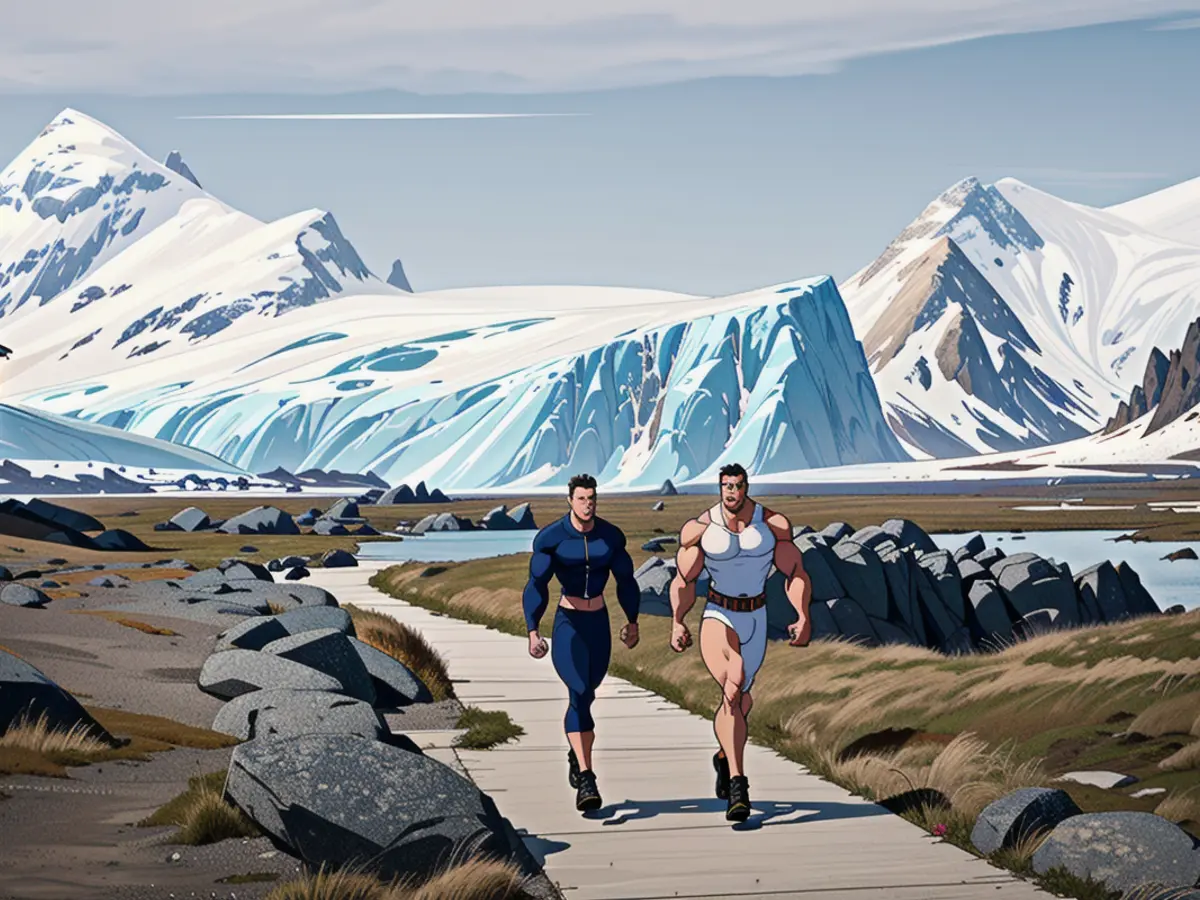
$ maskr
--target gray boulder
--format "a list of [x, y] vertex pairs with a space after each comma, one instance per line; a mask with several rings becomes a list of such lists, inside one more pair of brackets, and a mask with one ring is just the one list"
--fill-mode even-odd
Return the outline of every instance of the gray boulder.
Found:
[[806, 524], [801, 525], [792, 525], [792, 536], [793, 540], [800, 535], [809, 534], [816, 534], [815, 529]]
[[1116, 622], [1131, 616], [1120, 579], [1115, 567], [1107, 560], [1080, 571], [1074, 578], [1074, 584], [1079, 597], [1080, 604], [1101, 622]]
[[64, 732], [81, 725], [91, 737], [115, 745], [113, 737], [83, 708], [75, 698], [40, 671], [22, 659], [4, 650], [0, 650], [0, 736], [16, 725], [36, 722], [43, 717], [50, 730]]
[[323, 518], [315, 522], [313, 526], [313, 533], [319, 536], [344, 536], [349, 534], [349, 530], [343, 525], [328, 519]]
[[212, 730], [246, 740], [261, 738], [286, 738], [309, 734], [352, 734], [375, 740], [386, 740], [391, 733], [379, 713], [367, 703], [341, 694], [322, 691], [273, 689], [256, 691], [238, 696], [224, 704], [213, 721]]
[[287, 569], [306, 565], [308, 561], [306, 558], [293, 555], [286, 557], [277, 559], [270, 561], [267, 565], [267, 569], [271, 572], [281, 572]]
[[969, 556], [975, 557], [986, 550], [986, 545], [981, 535], [976, 534], [965, 543], [961, 549]]
[[962, 559], [954, 559], [964, 591], [967, 591], [974, 582], [979, 579], [994, 580], [990, 571], [978, 563], [974, 558], [964, 555]]
[[882, 530], [891, 535], [898, 547], [902, 550], [911, 550], [917, 553], [931, 553], [939, 550], [936, 544], [922, 528], [910, 520], [894, 518], [883, 522]]
[[891, 600], [889, 618], [879, 621], [888, 621], [907, 636], [907, 642], [926, 645], [926, 631], [921, 611], [917, 568], [911, 555], [900, 551], [893, 541], [882, 541], [877, 545], [876, 552], [883, 567]]
[[11, 571], [6, 566], [0, 565], [0, 582], [5, 582], [12, 581], [13, 577]]
[[853, 598], [842, 598], [830, 601], [827, 605], [841, 635], [852, 640], [871, 646], [878, 644], [878, 636], [871, 624], [871, 618]]
[[828, 604], [821, 601], [814, 600], [810, 602], [809, 617], [812, 623], [812, 641], [821, 638], [835, 638], [840, 636], [841, 632]]
[[128, 587], [131, 583], [130, 579], [119, 575], [114, 574], [110, 575], [101, 576], [91, 579], [87, 582], [87, 586], [106, 588]]
[[424, 534], [433, 528], [434, 523], [437, 521], [439, 514], [429, 514], [424, 517], [415, 524], [412, 528], [412, 534]]
[[659, 492], [660, 495], [665, 496], [674, 496], [678, 495], [678, 492], [670, 479], [666, 479], [663, 484]]
[[359, 507], [355, 501], [343, 498], [336, 501], [329, 509], [325, 511], [324, 516], [333, 519], [337, 519], [348, 518], [357, 519], [361, 517]]
[[869, 525], [858, 530], [846, 539], [874, 550], [884, 543], [895, 544], [893, 536], [878, 526]]
[[200, 509], [195, 507], [189, 507], [180, 511], [167, 522], [168, 526], [173, 526], [172, 530], [180, 530], [186, 532], [194, 532], [203, 530], [212, 526], [209, 516]]
[[537, 527], [531, 506], [528, 502], [523, 502], [509, 511], [508, 515], [515, 523], [517, 528], [521, 530], [536, 530]]
[[206, 693], [224, 700], [229, 700], [246, 693], [263, 689], [284, 688], [295, 690], [342, 692], [342, 685], [339, 680], [301, 663], [275, 655], [245, 649], [232, 649], [214, 653], [208, 657], [202, 667], [198, 682], [200, 689]]
[[1126, 598], [1129, 611], [1132, 616], [1157, 615], [1161, 614], [1160, 608], [1143, 586], [1137, 573], [1125, 562], [1121, 562], [1115, 568]]
[[347, 567], [358, 567], [357, 559], [350, 553], [344, 550], [338, 549], [327, 551], [321, 558], [321, 564], [324, 568]]
[[485, 529], [490, 530], [515, 530], [518, 524], [508, 516], [507, 506], [502, 504], [488, 512], [480, 521], [480, 526]]
[[657, 553], [668, 552], [668, 545], [677, 544], [679, 539], [672, 537], [657, 537], [649, 540], [642, 545], [641, 549], [646, 552]]
[[352, 637], [350, 643], [354, 651], [358, 654], [370, 676], [376, 695], [376, 705], [389, 708], [398, 708], [417, 703], [433, 703], [432, 694], [426, 685], [409, 669], [396, 659], [372, 646]]
[[840, 560], [822, 540], [811, 534], [803, 534], [796, 537], [793, 542], [801, 552], [804, 569], [810, 580], [813, 600], [827, 601], [847, 596], [847, 590], [838, 579], [835, 570], [840, 564]]
[[277, 615], [249, 618], [219, 634], [214, 652], [235, 648], [250, 650], [260, 650], [273, 641], [310, 631], [334, 629], [352, 637], [355, 633], [351, 618], [345, 610], [337, 607], [311, 606], [288, 611]]
[[1062, 867], [1075, 876], [1101, 882], [1114, 891], [1127, 891], [1144, 884], [1191, 887], [1200, 882], [1200, 850], [1195, 839], [1172, 822], [1151, 813], [1135, 812], [1103, 812], [1076, 815], [1058, 824], [1033, 857], [1033, 869], [1043, 875], [1053, 868]]
[[46, 604], [51, 602], [51, 598], [40, 590], [24, 584], [13, 582], [0, 584], [0, 602], [14, 606], [29, 608], [43, 608]]
[[310, 570], [304, 566], [298, 566], [289, 570], [285, 576], [285, 580], [290, 581], [296, 581], [310, 576], [311, 574]]
[[855, 530], [849, 525], [843, 522], [834, 522], [829, 524], [823, 529], [819, 533], [828, 539], [829, 544], [833, 545], [843, 539], [853, 534]]
[[1031, 553], [1018, 553], [995, 562], [990, 567], [997, 582], [1015, 611], [1023, 616], [1041, 609], [1054, 609], [1058, 611], [1056, 618], [1059, 625], [1077, 625], [1080, 621], [1079, 603], [1072, 580], [1050, 561]]
[[977, 820], [971, 834], [971, 842], [983, 855], [990, 855], [1001, 849], [1009, 848], [1040, 830], [1049, 830], [1070, 817], [1078, 815], [1082, 812], [1069, 795], [1062, 790], [1043, 788], [1023, 788], [1001, 797], [984, 808]]
[[913, 635], [900, 626], [889, 621], [868, 617], [871, 627], [878, 637], [880, 644], [884, 645], [893, 644], [902, 644], [913, 645], [917, 643]]
[[1005, 552], [1000, 547], [984, 548], [973, 556], [984, 568], [993, 569], [996, 563], [1006, 558]]
[[1059, 609], [1038, 609], [1030, 612], [1020, 617], [1014, 624], [1014, 635], [1026, 640], [1058, 630], [1059, 626]]
[[834, 570], [837, 579], [846, 589], [847, 593], [865, 613], [876, 618], [887, 619], [889, 610], [889, 598], [886, 575], [878, 555], [872, 550], [846, 537], [833, 547], [833, 558], [837, 560]]
[[968, 592], [968, 598], [978, 630], [978, 639], [983, 646], [992, 649], [998, 649], [1013, 642], [1013, 624], [1003, 595], [997, 584], [989, 579], [980, 579], [973, 582]]
[[260, 506], [227, 520], [218, 527], [218, 531], [228, 534], [266, 534], [299, 535], [300, 531], [292, 517], [280, 509], [273, 507]]
[[671, 581], [674, 577], [676, 571], [675, 566], [659, 557], [650, 557], [635, 571], [634, 576], [643, 594], [649, 593], [661, 595], [667, 592]]
[[468, 780], [435, 759], [355, 735], [312, 735], [289, 739], [252, 741], [234, 748], [226, 790], [232, 801], [273, 838], [310, 865], [337, 867], [360, 864], [384, 879], [427, 876], [446, 864], [451, 857], [487, 856], [515, 861], [528, 872], [535, 868], [517, 836], [490, 799]]
[[658, 512], [660, 511], [664, 511], [666, 507], [664, 501], [656, 501], [652, 507], [652, 511]]
[[222, 573], [226, 581], [256, 580], [269, 583], [273, 581], [272, 577], [268, 569], [263, 565], [250, 561], [235, 559], [228, 559], [223, 561], [218, 565], [217, 570]]
[[359, 655], [355, 650], [346, 634], [338, 628], [308, 630], [267, 643], [261, 650], [263, 654], [277, 656], [290, 661], [304, 665], [339, 681], [341, 692], [373, 704], [377, 701], [371, 677]]

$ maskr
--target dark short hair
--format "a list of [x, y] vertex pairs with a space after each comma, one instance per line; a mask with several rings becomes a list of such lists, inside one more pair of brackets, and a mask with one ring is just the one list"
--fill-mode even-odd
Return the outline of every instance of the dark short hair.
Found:
[[720, 483], [723, 478], [728, 477], [736, 477], [741, 476], [748, 485], [748, 475], [745, 469], [740, 464], [732, 463], [722, 467], [719, 471], [719, 475], [718, 482]]
[[578, 488], [582, 488], [595, 490], [597, 486], [596, 479], [588, 474], [580, 474], [572, 476], [568, 483], [568, 496], [573, 497], [574, 491]]

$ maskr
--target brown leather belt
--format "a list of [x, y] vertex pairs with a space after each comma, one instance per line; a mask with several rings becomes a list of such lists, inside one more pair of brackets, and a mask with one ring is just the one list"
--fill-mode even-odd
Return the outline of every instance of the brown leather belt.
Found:
[[708, 601], [725, 609], [736, 612], [752, 612], [766, 605], [766, 592], [750, 597], [733, 597], [720, 593], [710, 586], [707, 595]]

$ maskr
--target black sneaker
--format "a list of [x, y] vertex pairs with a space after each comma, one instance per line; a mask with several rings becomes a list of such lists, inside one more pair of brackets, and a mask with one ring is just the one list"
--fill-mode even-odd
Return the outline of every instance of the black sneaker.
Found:
[[748, 787], [748, 778], [742, 775], [731, 777], [729, 785], [728, 807], [726, 814], [727, 820], [740, 822], [744, 821], [750, 816], [751, 808]]
[[579, 785], [580, 767], [577, 757], [573, 749], [570, 749], [568, 753], [569, 775], [569, 784], [572, 789], [577, 789]]
[[728, 760], [720, 751], [713, 755], [713, 765], [717, 774], [715, 791], [717, 799], [727, 799], [729, 795], [730, 775]]
[[585, 770], [580, 772], [578, 779], [578, 785], [576, 801], [577, 810], [586, 811], [598, 809], [602, 802], [600, 794], [597, 787], [595, 775], [591, 770]]

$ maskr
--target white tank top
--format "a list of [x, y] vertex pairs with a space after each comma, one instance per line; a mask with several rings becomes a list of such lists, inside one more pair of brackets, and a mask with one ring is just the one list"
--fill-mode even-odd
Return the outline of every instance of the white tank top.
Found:
[[756, 596], [763, 591], [773, 560], [776, 541], [775, 535], [764, 521], [761, 504], [755, 503], [755, 509], [750, 523], [739, 533], [732, 532], [724, 526], [721, 505], [714, 506], [709, 512], [711, 521], [703, 533], [700, 543], [712, 587], [720, 593], [732, 597]]

